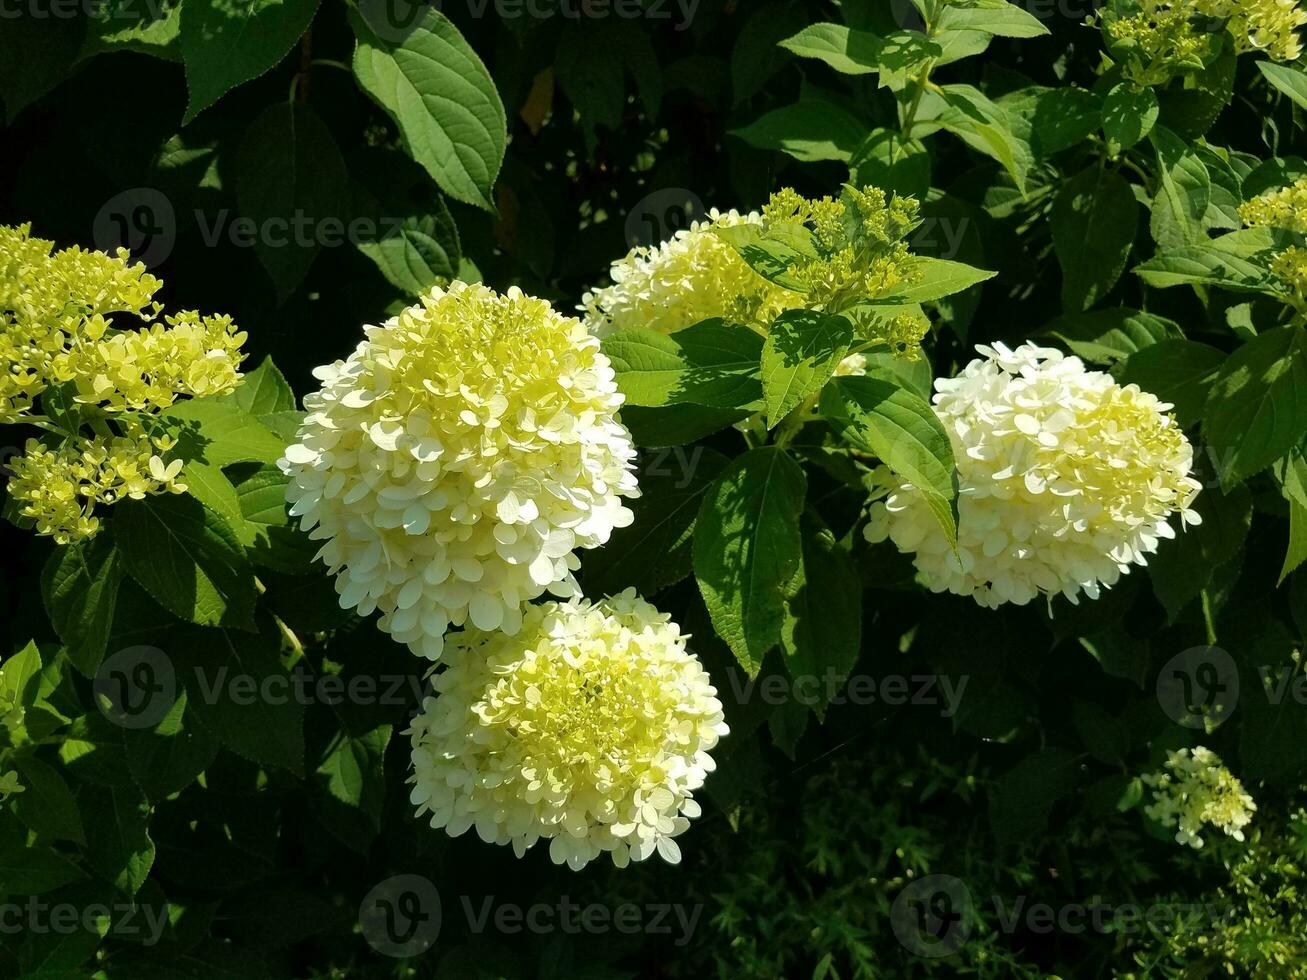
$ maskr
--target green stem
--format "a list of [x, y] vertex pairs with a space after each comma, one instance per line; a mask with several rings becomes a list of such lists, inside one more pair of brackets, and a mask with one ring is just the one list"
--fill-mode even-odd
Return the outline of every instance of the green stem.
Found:
[[1217, 646], [1218, 640], [1209, 592], [1205, 589], [1200, 593], [1202, 611], [1205, 623], [1207, 644], [1211, 646]]

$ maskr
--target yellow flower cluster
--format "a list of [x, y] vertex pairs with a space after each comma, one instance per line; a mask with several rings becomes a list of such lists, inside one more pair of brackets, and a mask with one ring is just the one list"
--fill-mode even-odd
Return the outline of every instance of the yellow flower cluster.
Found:
[[919, 490], [880, 469], [878, 493], [865, 534], [872, 543], [891, 538], [901, 551], [913, 553], [915, 564], [932, 590], [972, 596], [980, 605], [1026, 604], [1039, 595], [1063, 594], [1074, 603], [1081, 591], [1093, 599], [1158, 548], [1160, 540], [1176, 536], [1167, 519], [1178, 511], [1183, 525], [1201, 523], [1190, 505], [1202, 485], [1190, 476], [1194, 451], [1167, 411], [1171, 407], [1134, 386], [1117, 386], [1107, 374], [1086, 370], [1080, 359], [1026, 343], [1014, 351], [997, 344], [976, 349], [983, 357], [971, 362], [956, 379], [937, 379], [933, 408], [950, 437], [958, 469], [959, 511], [957, 546], [954, 550]]
[[706, 221], [695, 222], [658, 246], [636, 248], [610, 266], [611, 285], [584, 295], [582, 307], [587, 328], [600, 338], [620, 328], [641, 327], [669, 334], [707, 319], [724, 317], [765, 330], [780, 312], [803, 305], [804, 296], [774, 284], [756, 273], [732, 247], [715, 234], [715, 229], [762, 224], [762, 216], [755, 212], [743, 216], [735, 211], [722, 213], [713, 208]]
[[[789, 188], [774, 194], [761, 213], [711, 212], [708, 221], [696, 223], [659, 246], [634, 249], [610, 268], [611, 286], [586, 294], [582, 307], [587, 327], [599, 337], [625, 327], [641, 327], [668, 334], [710, 318], [723, 317], [765, 333], [779, 313], [801, 307], [845, 311], [867, 341], [880, 341], [907, 358], [915, 357], [930, 324], [924, 317], [908, 313], [892, 315], [857, 307], [856, 302], [885, 296], [919, 277], [905, 239], [918, 223], [918, 205], [914, 198], [888, 197], [879, 189], [849, 190], [840, 198], [806, 199]], [[775, 236], [808, 242], [810, 249], [786, 271], [795, 289], [784, 288], [755, 272], [729, 240], [740, 228], [755, 228], [760, 237]], [[855, 373], [856, 361], [842, 365], [842, 373]]]
[[905, 238], [919, 225], [919, 205], [915, 198], [894, 195], [891, 200], [880, 188], [870, 187], [861, 190], [849, 187], [839, 199], [825, 197], [809, 201], [790, 188], [775, 193], [762, 211], [763, 234], [792, 232], [800, 227], [812, 230], [817, 255], [791, 265], [789, 273], [803, 285], [808, 304], [834, 310], [842, 309], [851, 301], [880, 298], [919, 278]]
[[1307, 178], [1300, 178], [1294, 184], [1266, 192], [1241, 205], [1238, 213], [1247, 227], [1267, 227], [1286, 230], [1307, 235]]
[[1270, 269], [1273, 275], [1287, 286], [1294, 294], [1300, 304], [1307, 298], [1307, 250], [1297, 246], [1292, 246], [1275, 255], [1271, 262]]
[[1205, 845], [1200, 833], [1204, 825], [1214, 826], [1239, 842], [1244, 840], [1243, 828], [1249, 824], [1257, 807], [1238, 779], [1223, 765], [1221, 759], [1209, 749], [1198, 745], [1191, 750], [1183, 748], [1169, 754], [1163, 770], [1143, 777], [1143, 782], [1154, 790], [1154, 802], [1145, 808], [1145, 813], [1165, 826], [1177, 828], [1175, 841], [1197, 849]]
[[[30, 225], [0, 228], [0, 357], [6, 368], [0, 376], [0, 423], [28, 422], [54, 433], [63, 441], [49, 446], [30, 440], [26, 455], [14, 461], [10, 492], [23, 515], [34, 519], [38, 532], [64, 543], [92, 536], [99, 528], [94, 505], [185, 489], [175, 481], [182, 464], [163, 458], [172, 445], [148, 436], [143, 420], [122, 413], [158, 413], [181, 397], [226, 394], [240, 383], [241, 346], [245, 338], [226, 317], [205, 317], [186, 311], [155, 322], [163, 308], [153, 298], [163, 284], [121, 248], [115, 256], [74, 247], [53, 252], [53, 242], [30, 237]], [[54, 420], [43, 399], [57, 385], [82, 409], [82, 423], [94, 425], [95, 435], [87, 439], [64, 411]], [[146, 323], [139, 329], [121, 328], [113, 318], [122, 314]]]
[[76, 340], [83, 338], [88, 328], [104, 333], [107, 313], [122, 312], [139, 316], [158, 309], [150, 304], [161, 283], [145, 271], [144, 265], [128, 265], [126, 251], [115, 257], [74, 247], [51, 254], [52, 242], [30, 238], [30, 224], [16, 227], [0, 226], [0, 357], [7, 368], [0, 377], [0, 422], [11, 422], [31, 411], [35, 399], [53, 380], [53, 363]]
[[1272, 60], [1283, 62], [1296, 61], [1302, 54], [1301, 39], [1297, 32], [1307, 21], [1307, 14], [1298, 5], [1297, 0], [1198, 0], [1198, 8], [1209, 17], [1228, 18], [1228, 29], [1235, 39], [1236, 50], [1240, 53], [1264, 53]]
[[622, 402], [610, 363], [581, 323], [515, 288], [502, 295], [482, 285], [454, 282], [447, 291], [437, 288], [384, 325], [365, 327], [366, 337], [348, 360], [316, 369], [322, 388], [304, 398], [308, 414], [280, 466], [291, 477], [286, 496], [310, 537], [326, 542], [318, 556], [336, 576], [341, 605], [367, 615], [380, 608], [380, 627], [420, 655], [437, 660], [450, 624], [516, 632], [522, 622], [522, 606], [547, 590], [559, 597], [575, 595], [576, 550], [598, 547], [633, 518], [621, 498], [637, 496], [632, 439], [615, 415]]
[[50, 450], [34, 439], [27, 442], [25, 454], [13, 460], [9, 491], [21, 503], [20, 514], [34, 520], [38, 534], [53, 536], [60, 545], [92, 536], [99, 530], [99, 518], [92, 513], [96, 504], [112, 505], [125, 497], [135, 499], [166, 492], [183, 493], [188, 488], [177, 480], [183, 465], [181, 459], [166, 463], [161, 455], [172, 447], [166, 437], [149, 438], [138, 424], [128, 424], [126, 436], [79, 437]]
[[200, 397], [230, 392], [240, 382], [241, 347], [247, 335], [237, 331], [229, 316], [202, 316], [192, 311], [166, 317], [166, 325], [158, 323], [133, 331], [121, 331], [103, 337], [103, 318], [88, 322], [85, 336], [91, 343], [74, 342], [72, 349], [54, 358], [53, 375], [60, 381], [73, 381], [77, 390], [77, 401], [100, 405], [106, 412], [163, 410], [183, 395]]
[[577, 870], [606, 852], [619, 868], [656, 854], [672, 864], [681, 860], [676, 837], [701, 810], [692, 796], [715, 766], [709, 753], [728, 730], [715, 689], [675, 623], [630, 590], [596, 603], [580, 600], [531, 606], [516, 636], [470, 629], [450, 637], [435, 685], [440, 697], [427, 699], [411, 728], [414, 770], [411, 799], [420, 814], [431, 813], [430, 824], [456, 837], [472, 827], [488, 843], [511, 844], [519, 857], [541, 838], [549, 839], [551, 860]]
[[1274, 61], [1295, 61], [1303, 54], [1298, 29], [1307, 23], [1307, 13], [1299, 8], [1296, 0], [1142, 0], [1104, 18], [1108, 35], [1119, 45], [1129, 48], [1133, 56], [1125, 69], [1134, 80], [1145, 85], [1163, 84], [1176, 73], [1196, 68], [1215, 52], [1216, 37], [1203, 19], [1223, 20], [1238, 53], [1263, 53]]

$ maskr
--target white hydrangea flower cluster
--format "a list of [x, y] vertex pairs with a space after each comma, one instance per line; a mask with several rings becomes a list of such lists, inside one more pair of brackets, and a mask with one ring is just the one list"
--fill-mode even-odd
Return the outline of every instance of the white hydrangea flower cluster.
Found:
[[469, 629], [450, 636], [434, 685], [440, 697], [428, 698], [411, 728], [414, 766], [412, 800], [421, 815], [431, 813], [431, 825], [457, 837], [473, 826], [484, 842], [512, 845], [519, 858], [540, 838], [549, 839], [551, 860], [578, 869], [607, 852], [618, 868], [656, 853], [673, 865], [681, 859], [675, 838], [701, 810], [693, 795], [715, 767], [709, 753], [728, 730], [714, 686], [670, 618], [629, 590], [596, 603], [579, 599], [530, 606], [518, 635]]
[[768, 324], [782, 311], [804, 305], [804, 296], [771, 283], [752, 270], [733, 248], [713, 232], [713, 228], [745, 224], [762, 225], [762, 215], [756, 211], [743, 215], [734, 210], [724, 213], [712, 208], [706, 220], [694, 222], [659, 245], [637, 247], [610, 266], [611, 285], [583, 295], [584, 323], [600, 338], [620, 328], [641, 327], [669, 334], [709, 318], [728, 317]]
[[326, 542], [317, 556], [336, 574], [341, 605], [367, 615], [380, 608], [380, 627], [427, 659], [439, 658], [448, 626], [469, 622], [483, 630], [518, 631], [524, 604], [548, 591], [562, 598], [575, 594], [576, 549], [597, 547], [633, 519], [620, 498], [637, 496], [632, 439], [615, 415], [622, 402], [611, 366], [580, 322], [513, 288], [501, 295], [482, 285], [454, 282], [447, 291], [438, 288], [382, 326], [372, 326], [349, 359], [316, 369], [322, 388], [304, 399], [307, 416], [279, 465], [291, 478], [286, 494], [309, 537]]
[[1243, 828], [1249, 824], [1257, 808], [1253, 799], [1215, 753], [1204, 747], [1198, 746], [1192, 749], [1184, 748], [1170, 753], [1162, 771], [1142, 777], [1144, 783], [1153, 788], [1155, 803], [1145, 807], [1145, 814], [1168, 827], [1177, 827], [1176, 842], [1198, 849], [1205, 845], [1200, 833], [1205, 824], [1213, 826], [1238, 841], [1244, 841]]
[[1194, 451], [1163, 402], [1133, 385], [1119, 386], [1105, 373], [1087, 370], [1078, 358], [1027, 343], [1013, 350], [999, 344], [976, 348], [980, 354], [956, 379], [937, 379], [934, 410], [948, 432], [958, 467], [959, 493], [958, 549], [954, 552], [919, 491], [880, 468], [877, 474], [885, 500], [874, 500], [865, 536], [874, 543], [890, 537], [902, 552], [913, 552], [915, 565], [932, 590], [972, 596], [984, 607], [1028, 603], [1038, 595], [1062, 594], [1075, 603], [1081, 591], [1093, 599], [1158, 548], [1159, 539], [1175, 537], [1167, 518], [1179, 510], [1182, 525], [1200, 524], [1200, 516], [1189, 507], [1202, 485], [1191, 477]]

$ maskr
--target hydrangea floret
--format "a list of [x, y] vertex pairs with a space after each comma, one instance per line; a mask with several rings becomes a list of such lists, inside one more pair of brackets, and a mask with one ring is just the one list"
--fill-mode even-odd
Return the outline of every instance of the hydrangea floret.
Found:
[[1154, 802], [1145, 807], [1145, 813], [1165, 826], [1177, 828], [1174, 840], [1197, 849], [1205, 846], [1201, 833], [1205, 825], [1216, 828], [1237, 841], [1245, 841], [1244, 828], [1250, 823], [1257, 808], [1253, 799], [1216, 754], [1202, 745], [1170, 752], [1162, 770], [1142, 777], [1144, 783], [1153, 789]]
[[[64, 544], [91, 537], [101, 528], [95, 507], [162, 493], [183, 493], [187, 487], [179, 481], [182, 460], [166, 458], [175, 445], [157, 422], [157, 415], [183, 397], [228, 394], [240, 384], [244, 336], [227, 316], [202, 316], [193, 310], [165, 316], [154, 296], [163, 284], [121, 248], [113, 255], [74, 247], [52, 252], [53, 242], [30, 237], [30, 225], [0, 228], [0, 356], [8, 367], [0, 376], [0, 423], [24, 423], [46, 430], [46, 440], [28, 440], [24, 455], [13, 460], [9, 490], [20, 516], [33, 521], [38, 532]], [[58, 410], [49, 403], [58, 394]]]
[[1082, 592], [1093, 600], [1175, 534], [1167, 519], [1179, 511], [1181, 525], [1201, 523], [1191, 505], [1202, 485], [1191, 476], [1194, 451], [1164, 403], [1133, 385], [1119, 386], [1105, 373], [1087, 370], [1078, 358], [1027, 343], [1014, 350], [997, 344], [977, 348], [979, 355], [956, 378], [936, 380], [933, 407], [950, 438], [958, 470], [958, 539], [955, 551], [920, 491], [879, 467], [865, 536], [874, 543], [890, 537], [900, 550], [911, 554], [921, 576], [932, 591], [971, 596], [984, 607], [1028, 603], [1039, 595], [1064, 595], [1074, 603]]
[[709, 752], [728, 731], [714, 686], [677, 626], [631, 590], [597, 602], [580, 599], [531, 606], [517, 635], [471, 629], [451, 635], [434, 686], [440, 696], [427, 698], [411, 729], [413, 767], [411, 800], [434, 827], [457, 837], [472, 827], [488, 843], [511, 844], [519, 858], [540, 839], [548, 839], [552, 862], [579, 869], [606, 852], [618, 868], [656, 854], [673, 865], [681, 860], [676, 838], [701, 811], [693, 796], [715, 766]]
[[287, 500], [311, 538], [325, 542], [317, 557], [334, 573], [341, 605], [365, 615], [381, 609], [380, 627], [421, 655], [435, 660], [440, 654], [450, 624], [514, 633], [521, 627], [524, 604], [548, 591], [559, 598], [576, 594], [577, 550], [597, 547], [633, 519], [621, 498], [637, 496], [632, 440], [615, 415], [622, 402], [610, 364], [583, 325], [513, 287], [504, 295], [478, 284], [454, 283], [446, 290], [437, 288], [383, 325], [365, 327], [365, 338], [348, 359], [316, 369], [321, 389], [305, 398], [306, 418], [280, 464], [290, 478]]

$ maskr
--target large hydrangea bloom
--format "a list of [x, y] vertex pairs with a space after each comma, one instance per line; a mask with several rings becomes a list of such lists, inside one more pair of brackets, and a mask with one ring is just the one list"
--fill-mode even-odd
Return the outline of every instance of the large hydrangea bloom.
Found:
[[614, 415], [622, 401], [609, 362], [578, 320], [559, 315], [545, 302], [512, 289], [504, 296], [482, 286], [456, 282], [446, 291], [437, 289], [384, 325], [365, 327], [366, 338], [347, 360], [316, 369], [322, 388], [304, 399], [308, 415], [280, 465], [292, 478], [286, 493], [309, 536], [326, 542], [318, 556], [336, 574], [341, 605], [366, 615], [380, 608], [380, 626], [420, 655], [437, 659], [448, 625], [469, 622], [484, 630], [518, 631], [524, 604], [547, 591], [562, 597], [575, 594], [576, 549], [597, 547], [633, 518], [620, 499], [637, 495], [632, 439]]
[[512, 844], [519, 857], [540, 838], [551, 839], [550, 857], [577, 870], [607, 851], [619, 868], [657, 853], [671, 864], [680, 861], [680, 850], [674, 839], [701, 810], [692, 796], [715, 766], [708, 754], [727, 730], [716, 691], [676, 625], [630, 590], [597, 603], [577, 599], [532, 605], [517, 636], [471, 629], [451, 636], [435, 684], [439, 697], [428, 698], [410, 730], [413, 749], [412, 802], [431, 817], [431, 825], [457, 837], [473, 826], [486, 843]]
[[1169, 754], [1163, 771], [1143, 776], [1143, 782], [1153, 789], [1154, 802], [1145, 807], [1145, 813], [1165, 826], [1177, 828], [1175, 841], [1198, 849], [1205, 845], [1200, 833], [1205, 825], [1210, 825], [1239, 841], [1245, 840], [1243, 830], [1251, 821], [1257, 805], [1239, 780], [1224, 765], [1216, 754], [1202, 745], [1191, 749], [1183, 748]]
[[874, 542], [890, 537], [901, 551], [913, 553], [916, 566], [932, 590], [973, 596], [983, 607], [1027, 603], [1038, 595], [1062, 593], [1074, 602], [1081, 591], [1093, 599], [1158, 548], [1159, 539], [1175, 537], [1167, 518], [1178, 510], [1183, 524], [1199, 524], [1199, 515], [1188, 508], [1201, 485], [1191, 477], [1193, 450], [1168, 411], [1171, 407], [1133, 385], [1119, 386], [1103, 372], [1086, 370], [1080, 359], [1028, 344], [1013, 350], [999, 344], [976, 348], [982, 357], [971, 362], [957, 378], [937, 380], [933, 408], [949, 434], [958, 468], [960, 509], [956, 555], [919, 491], [881, 469], [878, 474], [887, 498], [873, 503], [865, 536]]

